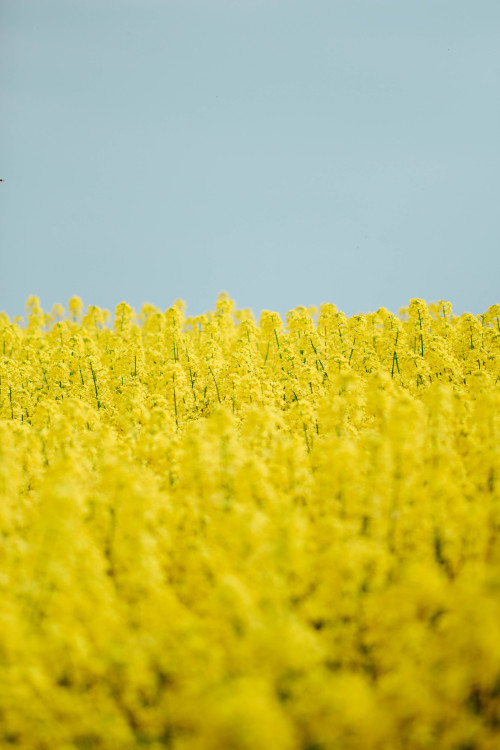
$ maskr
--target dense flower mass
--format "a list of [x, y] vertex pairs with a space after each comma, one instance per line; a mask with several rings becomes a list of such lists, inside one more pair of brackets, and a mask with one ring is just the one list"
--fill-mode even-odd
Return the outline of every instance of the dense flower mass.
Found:
[[75, 299], [45, 314], [36, 298], [27, 301], [27, 321], [0, 319], [0, 746], [42, 750], [124, 750], [136, 748], [191, 750], [496, 750], [500, 745], [500, 304], [479, 315], [453, 316], [450, 303], [427, 304], [416, 298], [397, 316], [385, 310], [347, 317], [332, 304], [292, 310], [283, 322], [277, 313], [263, 312], [258, 322], [222, 293], [213, 312], [190, 319], [179, 302], [165, 312], [146, 304], [138, 314], [123, 302], [113, 315]]

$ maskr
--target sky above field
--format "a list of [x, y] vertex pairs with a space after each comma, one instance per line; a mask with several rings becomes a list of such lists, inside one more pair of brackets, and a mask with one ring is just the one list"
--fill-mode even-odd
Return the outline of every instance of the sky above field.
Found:
[[0, 0], [0, 178], [0, 310], [22, 315], [27, 296], [37, 294], [46, 310], [77, 293], [83, 300], [112, 310], [123, 299], [138, 308], [145, 301], [165, 309], [180, 297], [193, 315], [212, 309], [219, 291], [227, 291], [241, 307], [285, 311], [296, 306], [332, 302], [349, 315], [387, 307], [395, 313], [413, 297], [451, 300], [455, 311], [480, 313], [500, 300], [500, 0]]

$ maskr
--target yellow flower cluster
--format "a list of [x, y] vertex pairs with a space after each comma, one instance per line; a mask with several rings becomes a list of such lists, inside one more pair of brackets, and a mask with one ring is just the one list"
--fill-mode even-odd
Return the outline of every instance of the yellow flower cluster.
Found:
[[138, 314], [123, 302], [112, 316], [93, 306], [85, 312], [78, 297], [46, 314], [35, 297], [27, 302], [27, 321], [0, 317], [0, 746], [37, 750], [133, 750], [497, 750], [500, 745], [500, 304], [479, 315], [453, 316], [449, 302], [428, 305], [416, 298], [397, 317], [385, 309], [348, 318], [332, 304], [292, 310], [283, 322], [277, 313], [263, 312], [259, 322], [222, 293], [213, 312], [187, 319], [181, 302], [164, 312], [146, 304]]

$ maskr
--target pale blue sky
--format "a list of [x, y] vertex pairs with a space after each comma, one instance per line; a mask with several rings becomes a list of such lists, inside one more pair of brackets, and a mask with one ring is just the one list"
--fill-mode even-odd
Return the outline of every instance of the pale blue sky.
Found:
[[124, 299], [138, 308], [145, 300], [166, 309], [177, 297], [185, 300], [192, 315], [213, 307], [218, 291], [225, 290], [243, 307], [284, 311], [295, 306], [333, 302], [349, 314], [385, 306], [395, 312], [412, 297], [451, 300], [455, 311], [481, 312], [500, 300], [500, 0], [105, 0], [0, 0], [0, 178], [0, 308], [12, 315], [23, 312], [27, 295], [37, 294], [47, 309], [77, 293], [86, 302], [111, 309]]

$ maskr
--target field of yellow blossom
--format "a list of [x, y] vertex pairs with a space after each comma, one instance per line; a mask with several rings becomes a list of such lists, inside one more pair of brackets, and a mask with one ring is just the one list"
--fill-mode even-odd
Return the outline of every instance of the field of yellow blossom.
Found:
[[432, 750], [497, 750], [500, 746], [500, 304], [481, 315], [453, 315], [450, 303], [414, 300], [397, 316], [385, 309], [348, 318], [329, 303], [317, 310], [298, 307], [285, 317], [264, 310], [259, 320], [221, 293], [212, 312], [189, 319], [180, 301], [165, 312], [146, 304], [139, 313], [123, 302], [112, 316], [97, 307], [84, 308], [78, 297], [46, 314], [34, 296], [27, 301], [27, 320], [0, 318], [0, 747], [28, 750]]

